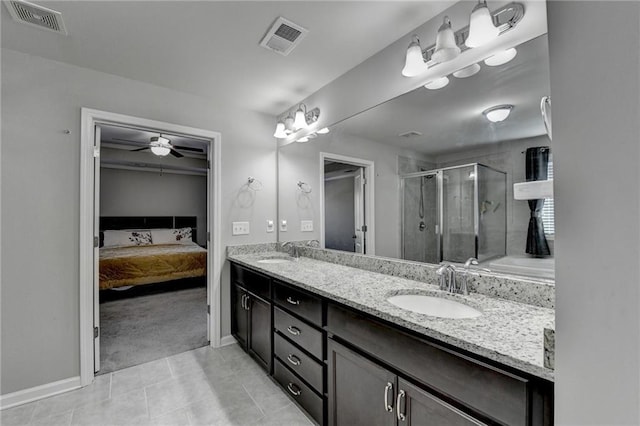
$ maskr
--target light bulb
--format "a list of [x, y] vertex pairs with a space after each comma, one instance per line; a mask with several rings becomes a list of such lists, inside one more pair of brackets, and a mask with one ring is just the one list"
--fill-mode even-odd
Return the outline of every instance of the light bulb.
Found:
[[495, 27], [492, 16], [487, 6], [486, 1], [483, 1], [474, 7], [470, 17], [469, 32], [468, 36], [465, 42], [466, 46], [472, 48], [481, 46], [490, 42], [499, 36], [499, 29]]
[[514, 108], [513, 105], [499, 105], [486, 109], [483, 113], [488, 120], [494, 123], [504, 121], [509, 116], [512, 109]]
[[413, 77], [425, 72], [428, 68], [424, 60], [421, 46], [420, 45], [418, 37], [414, 34], [413, 39], [408, 48], [406, 54], [405, 61], [405, 65], [402, 71], [402, 75], [406, 77]]
[[330, 131], [328, 127], [325, 127], [320, 129], [316, 132], [319, 134], [326, 134], [330, 132], [328, 131]]
[[467, 78], [472, 76], [476, 74], [480, 71], [481, 68], [479, 64], [476, 63], [456, 71], [453, 73], [454, 77], [459, 78]]
[[448, 85], [449, 81], [448, 77], [445, 76], [431, 81], [425, 84], [424, 87], [431, 90], [436, 90], [444, 87]]
[[484, 63], [489, 66], [497, 66], [505, 64], [514, 59], [517, 54], [517, 50], [515, 48], [511, 48], [498, 52], [484, 60]]
[[285, 131], [285, 126], [283, 122], [281, 121], [279, 121], [276, 126], [276, 129], [273, 136], [277, 138], [286, 138], [287, 135]]
[[455, 41], [455, 36], [451, 26], [451, 22], [449, 17], [445, 16], [444, 21], [438, 31], [436, 41], [436, 47], [434, 52], [431, 57], [435, 62], [441, 63], [455, 59], [460, 54], [460, 50]]
[[287, 116], [285, 119], [284, 123], [285, 127], [285, 134], [288, 135], [294, 132], [294, 120], [291, 116]]
[[307, 127], [307, 124], [304, 111], [303, 110], [301, 105], [296, 112], [293, 126], [296, 131]]

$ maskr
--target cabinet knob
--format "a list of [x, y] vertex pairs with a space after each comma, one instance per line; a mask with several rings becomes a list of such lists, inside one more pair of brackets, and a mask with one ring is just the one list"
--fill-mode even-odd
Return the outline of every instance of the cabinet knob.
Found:
[[300, 388], [294, 384], [290, 382], [289, 382], [287, 386], [287, 388], [292, 395], [296, 396], [300, 396], [301, 392]]
[[301, 330], [294, 326], [288, 326], [287, 330], [288, 330], [289, 333], [295, 336], [299, 335], [301, 334]]

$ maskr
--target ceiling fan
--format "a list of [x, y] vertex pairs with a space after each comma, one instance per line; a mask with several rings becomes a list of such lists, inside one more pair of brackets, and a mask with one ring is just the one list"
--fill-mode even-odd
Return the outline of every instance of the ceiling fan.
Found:
[[132, 152], [141, 151], [148, 149], [150, 149], [154, 155], [163, 157], [170, 154], [178, 158], [184, 157], [181, 153], [175, 150], [169, 139], [164, 137], [160, 135], [161, 136], [154, 136], [150, 138], [149, 146], [144, 147], [132, 150]]

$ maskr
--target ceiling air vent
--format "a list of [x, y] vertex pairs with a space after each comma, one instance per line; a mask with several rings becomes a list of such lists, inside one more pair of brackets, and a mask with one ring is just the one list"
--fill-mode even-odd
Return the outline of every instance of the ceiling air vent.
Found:
[[4, 2], [13, 19], [17, 22], [62, 34], [67, 36], [67, 32], [62, 17], [61, 13], [47, 8], [24, 1], [18, 0], [12, 0]]
[[261, 46], [280, 54], [286, 56], [294, 49], [307, 34], [308, 30], [280, 16], [268, 31], [260, 43]]

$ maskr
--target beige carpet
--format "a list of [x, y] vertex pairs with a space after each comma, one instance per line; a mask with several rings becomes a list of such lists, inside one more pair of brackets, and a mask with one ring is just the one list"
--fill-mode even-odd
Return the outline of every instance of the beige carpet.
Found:
[[101, 348], [100, 354], [101, 368], [98, 374], [107, 373], [190, 350], [207, 345], [206, 286], [107, 302], [100, 304]]

